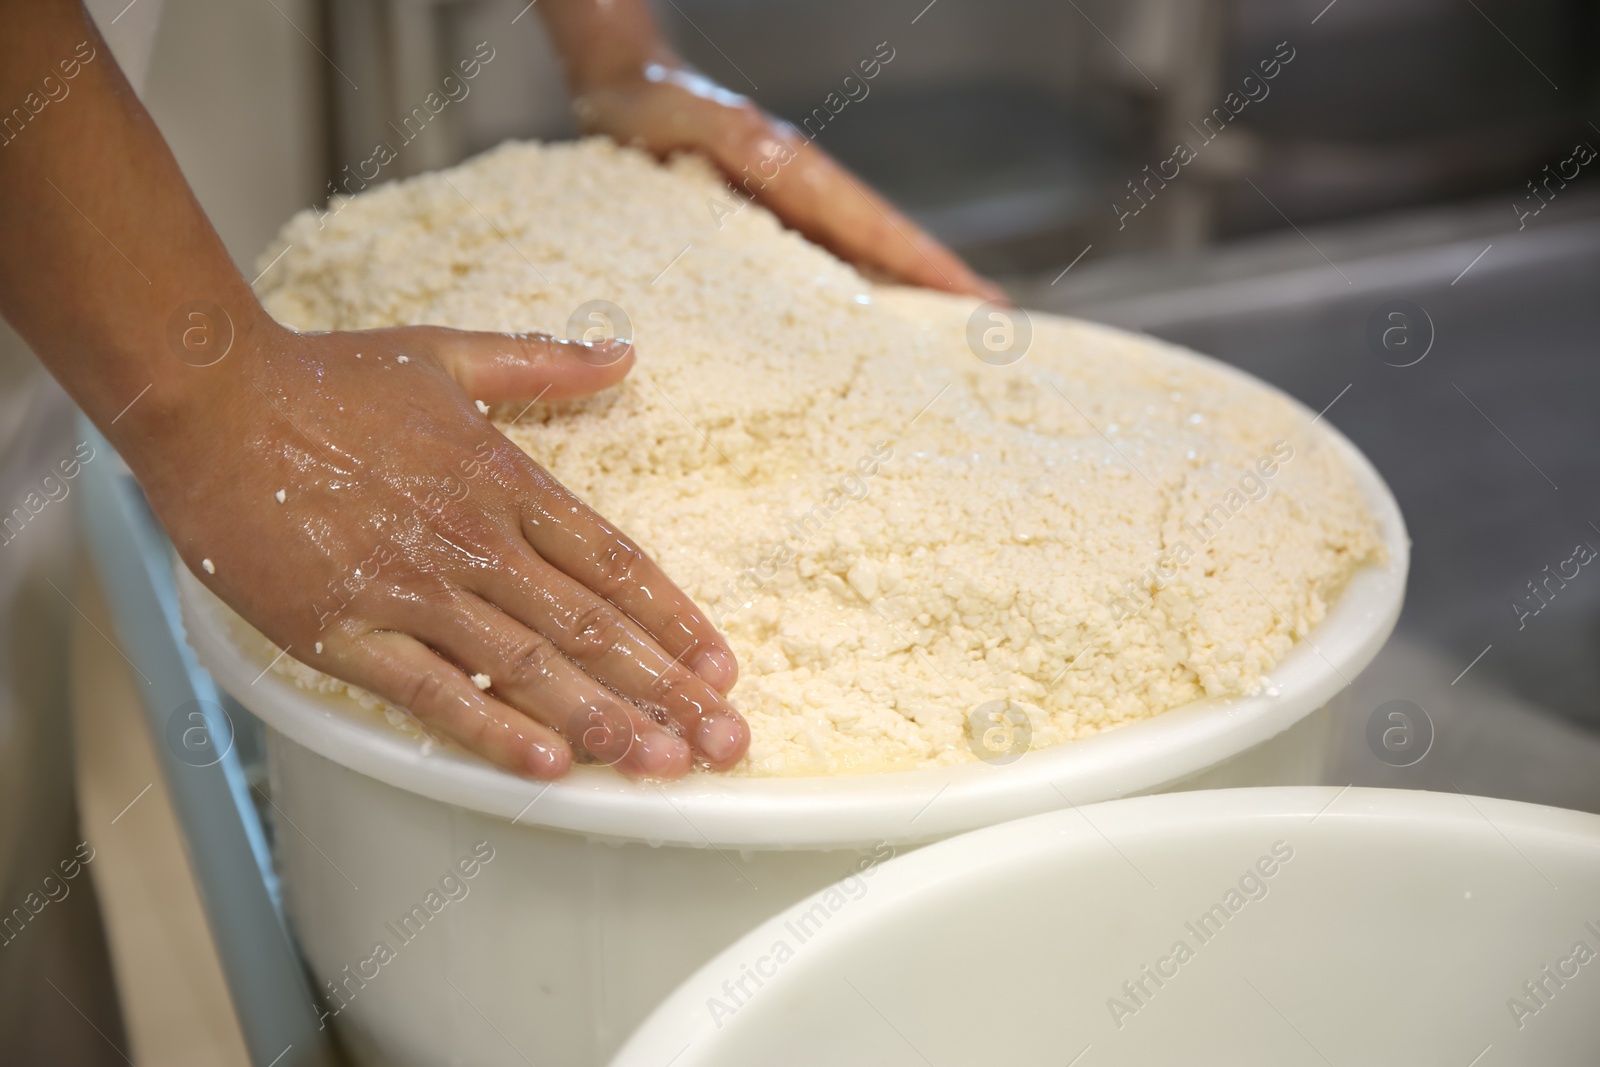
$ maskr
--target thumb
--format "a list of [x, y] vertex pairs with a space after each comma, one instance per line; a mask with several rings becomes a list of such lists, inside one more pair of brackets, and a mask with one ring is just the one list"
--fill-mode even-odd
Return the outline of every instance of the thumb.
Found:
[[470, 398], [490, 403], [535, 399], [558, 400], [590, 395], [619, 382], [631, 369], [634, 359], [632, 342], [621, 338], [593, 343], [561, 339], [538, 333], [503, 334], [444, 330], [435, 355]]

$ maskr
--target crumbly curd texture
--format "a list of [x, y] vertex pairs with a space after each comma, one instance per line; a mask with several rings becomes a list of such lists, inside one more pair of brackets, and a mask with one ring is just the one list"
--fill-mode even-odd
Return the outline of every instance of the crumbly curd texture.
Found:
[[[261, 265], [288, 249], [260, 285], [269, 311], [298, 330], [360, 329], [411, 323], [569, 335], [569, 318], [587, 301], [610, 300], [630, 319], [638, 365], [622, 384], [586, 400], [495, 408], [495, 425], [583, 499], [631, 534], [722, 627], [741, 664], [731, 699], [753, 729], [748, 758], [731, 773], [754, 776], [839, 774], [960, 764], [1006, 746], [980, 709], [1005, 701], [1028, 718], [1031, 748], [1076, 740], [1201, 699], [1247, 694], [1325, 611], [1354, 572], [1384, 555], [1374, 522], [1341, 455], [1304, 410], [1263, 386], [1181, 349], [1114, 329], [1034, 312], [1026, 356], [1006, 367], [979, 360], [967, 340], [976, 300], [877, 285], [736, 196], [698, 157], [660, 164], [640, 152], [593, 139], [565, 144], [508, 143], [451, 170], [380, 187], [290, 222]], [[278, 667], [314, 689], [353, 690], [287, 658]]]

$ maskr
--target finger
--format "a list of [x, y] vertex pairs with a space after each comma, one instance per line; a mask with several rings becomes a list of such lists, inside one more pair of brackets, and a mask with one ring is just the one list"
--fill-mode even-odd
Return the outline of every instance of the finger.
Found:
[[463, 667], [499, 699], [560, 733], [570, 744], [587, 752], [592, 758], [634, 776], [677, 778], [692, 768], [691, 748], [681, 737], [607, 689], [566, 659], [549, 639], [472, 594], [461, 591], [448, 608], [412, 620], [410, 628], [418, 637]]
[[528, 627], [547, 636], [562, 654], [580, 669], [633, 700], [660, 706], [705, 760], [715, 769], [728, 769], [742, 758], [749, 744], [749, 730], [743, 719], [704, 679], [661, 649], [638, 624], [613, 605], [528, 551], [525, 557], [476, 576], [483, 586], [473, 590]]
[[508, 334], [480, 333], [437, 328], [434, 353], [470, 398], [488, 403], [532, 399], [561, 400], [589, 395], [619, 382], [633, 366], [634, 355], [631, 340], [622, 338], [593, 343], [561, 339], [538, 333]]
[[776, 128], [764, 120], [766, 128], [760, 136], [725, 143], [728, 157], [717, 161], [737, 184], [739, 174], [768, 173], [774, 159], [783, 159], [785, 149], [792, 155], [772, 179], [753, 191], [759, 201], [788, 225], [851, 262], [871, 267], [909, 284], [992, 299], [1006, 299], [999, 287], [977, 275], [957, 256], [845, 170], [825, 152], [790, 129]]
[[1005, 299], [1002, 289], [979, 276], [945, 246], [848, 173], [820, 149], [808, 143], [801, 148], [791, 174], [783, 173], [761, 193], [763, 202], [790, 225], [850, 261], [880, 270], [896, 279], [914, 285], [990, 299]]
[[547, 490], [533, 498], [523, 512], [523, 533], [540, 558], [618, 607], [641, 626], [659, 646], [721, 692], [727, 692], [737, 679], [737, 663], [729, 646], [704, 613], [630, 539], [540, 470], [537, 474]]
[[415, 714], [423, 723], [497, 765], [514, 772], [549, 781], [563, 777], [571, 765], [572, 753], [567, 743], [552, 730], [479, 690], [462, 671], [444, 660], [415, 638], [396, 632], [380, 631], [363, 636], [343, 651], [330, 649], [328, 670]]

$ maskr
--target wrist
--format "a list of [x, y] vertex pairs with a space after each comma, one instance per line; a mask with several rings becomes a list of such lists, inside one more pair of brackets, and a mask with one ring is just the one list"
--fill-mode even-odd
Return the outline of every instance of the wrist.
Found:
[[537, 7], [561, 63], [569, 91], [574, 96], [643, 80], [645, 70], [654, 63], [674, 68], [684, 66], [682, 59], [667, 45], [645, 0], [548, 0]]
[[129, 363], [145, 373], [143, 385], [131, 378], [114, 405], [101, 403], [89, 414], [148, 490], [164, 481], [164, 471], [190, 469], [196, 452], [215, 455], [215, 447], [224, 433], [237, 440], [236, 427], [260, 400], [258, 380], [269, 357], [291, 342], [295, 334], [272, 319], [249, 294], [224, 304], [193, 300], [177, 306], [168, 317], [154, 347]]
[[652, 73], [688, 70], [688, 66], [678, 55], [661, 42], [655, 41], [648, 46], [616, 53], [606, 52], [596, 55], [586, 55], [568, 62], [566, 73], [568, 88], [575, 100], [596, 92], [622, 87], [635, 86], [658, 80]]

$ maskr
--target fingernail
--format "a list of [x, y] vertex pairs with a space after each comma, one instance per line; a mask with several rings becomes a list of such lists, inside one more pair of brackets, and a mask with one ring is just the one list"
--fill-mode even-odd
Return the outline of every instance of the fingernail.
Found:
[[569, 771], [571, 763], [571, 751], [564, 746], [558, 747], [535, 742], [529, 745], [525, 761], [528, 771], [535, 777], [542, 780], [553, 780], [561, 778]]
[[636, 765], [642, 773], [653, 776], [667, 776], [687, 770], [690, 755], [686, 744], [680, 739], [664, 732], [641, 733], [636, 739], [632, 751]]
[[720, 764], [730, 761], [742, 753], [747, 737], [745, 726], [736, 716], [723, 713], [704, 719], [697, 733], [698, 748], [714, 763]]
[[725, 693], [732, 687], [737, 678], [737, 665], [731, 653], [713, 649], [704, 649], [695, 654], [690, 661], [691, 669], [701, 678], [720, 692]]
[[620, 338], [597, 342], [577, 342], [577, 351], [580, 359], [591, 366], [604, 367], [611, 366], [625, 358], [632, 349], [632, 341]]

